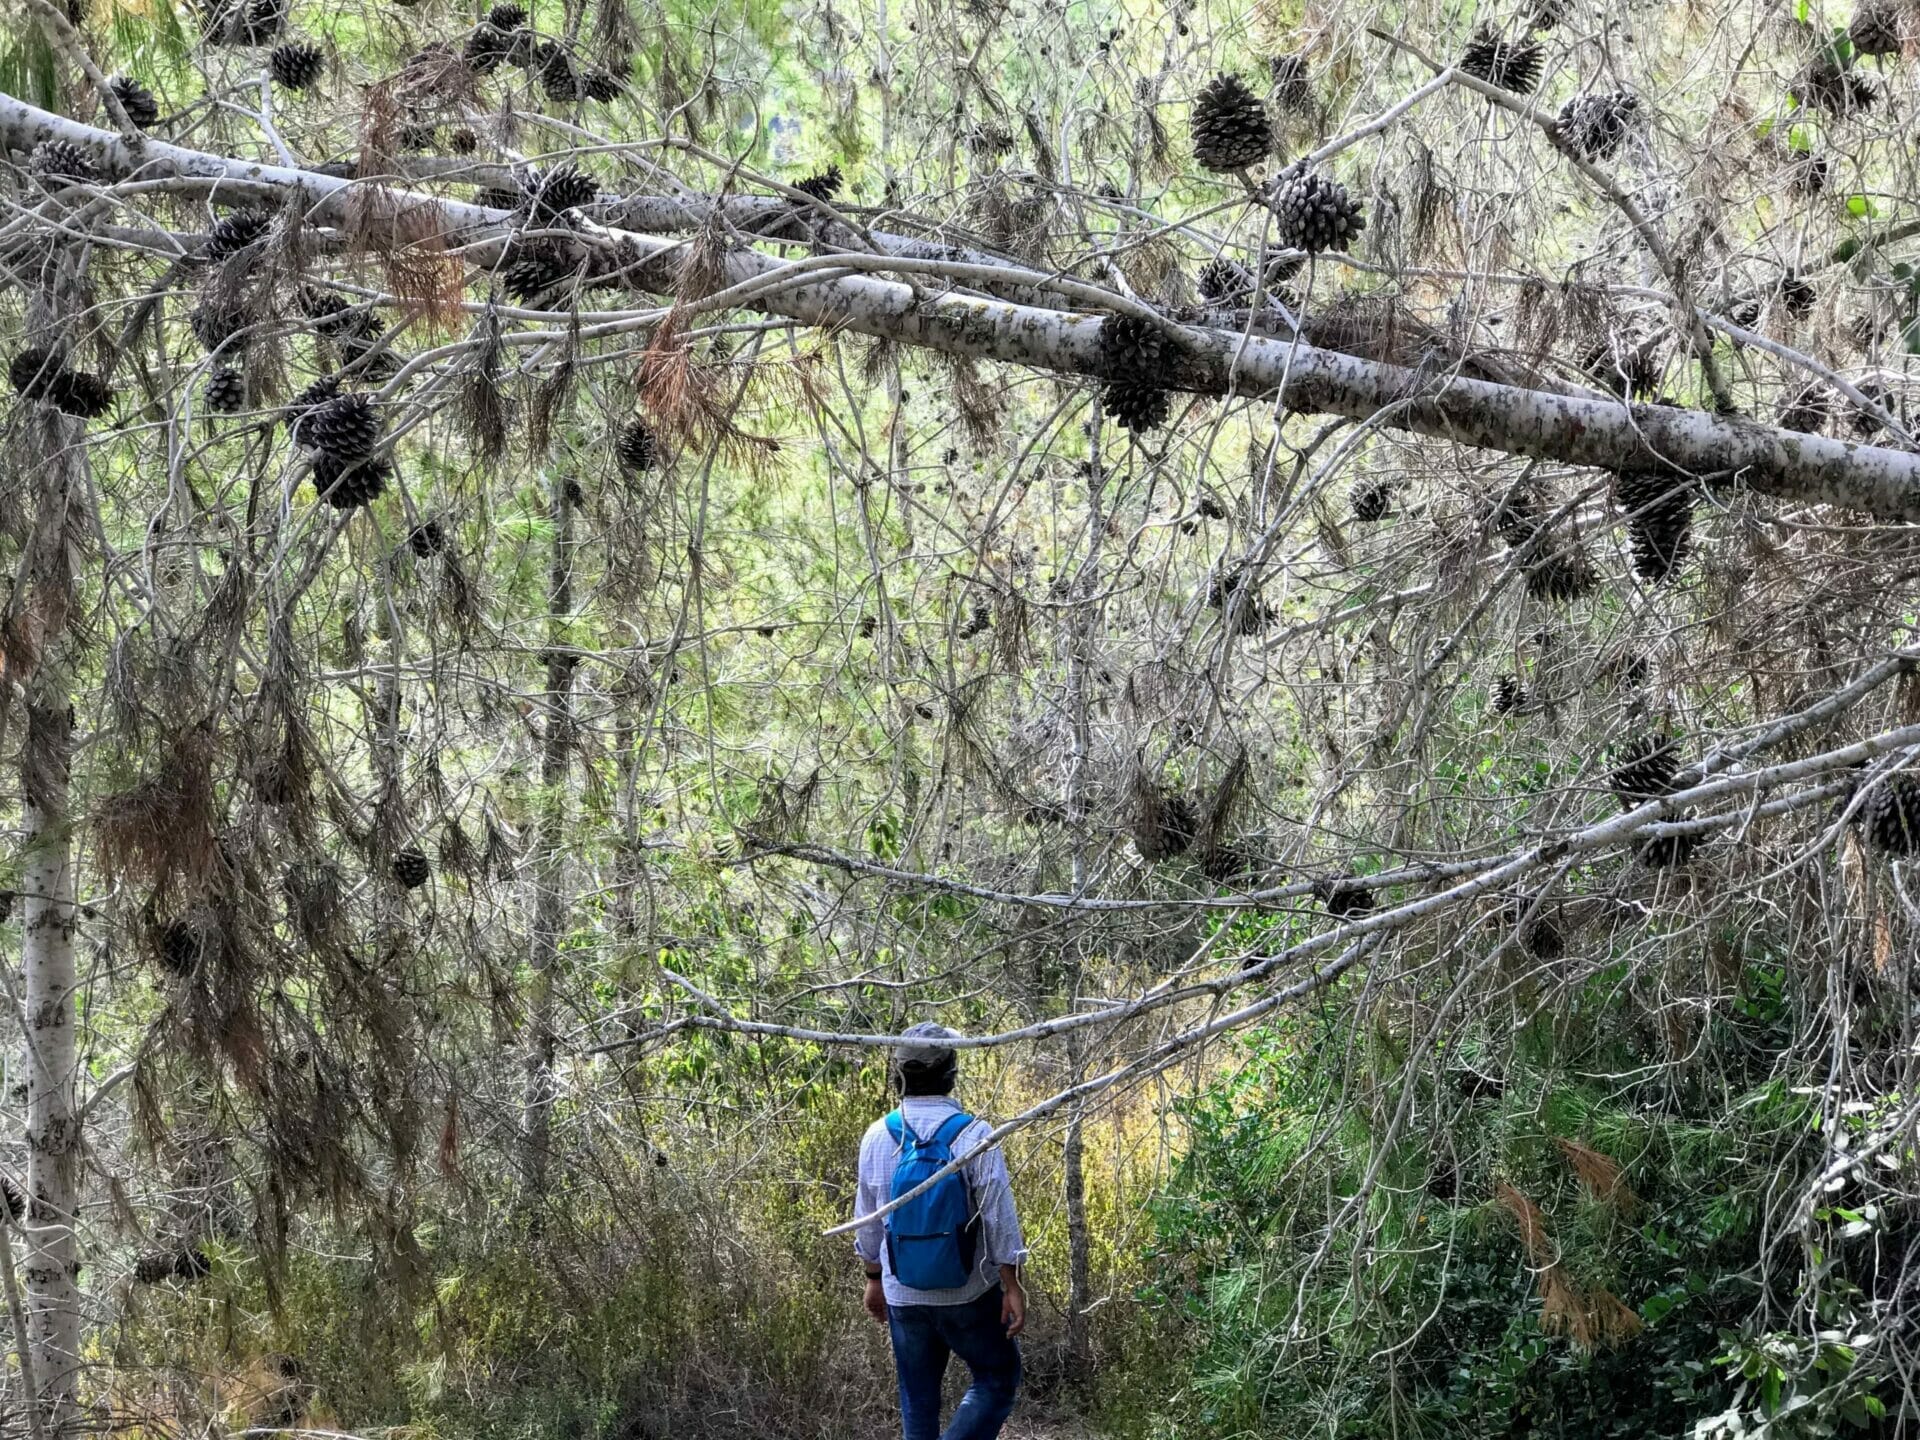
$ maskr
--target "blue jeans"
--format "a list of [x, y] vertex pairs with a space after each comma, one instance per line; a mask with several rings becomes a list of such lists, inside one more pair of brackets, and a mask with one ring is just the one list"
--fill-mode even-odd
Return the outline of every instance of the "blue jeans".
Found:
[[[888, 1305], [889, 1326], [898, 1376], [904, 1440], [995, 1440], [1012, 1409], [1021, 1378], [1021, 1359], [1018, 1344], [1007, 1336], [1001, 1320], [1002, 1290], [997, 1285], [976, 1300], [960, 1305]], [[973, 1380], [945, 1432], [940, 1431], [942, 1384], [950, 1355], [957, 1355], [969, 1366]]]

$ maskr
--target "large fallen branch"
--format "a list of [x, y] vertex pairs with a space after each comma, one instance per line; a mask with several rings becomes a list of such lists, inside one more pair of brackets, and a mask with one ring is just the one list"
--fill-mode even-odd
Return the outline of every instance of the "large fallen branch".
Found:
[[[1815, 436], [1694, 410], [1574, 396], [1462, 377], [1450, 368], [1409, 368], [1286, 340], [1191, 325], [1180, 329], [1186, 350], [1171, 378], [1181, 387], [1204, 394], [1277, 396], [1288, 409], [1336, 414], [1495, 451], [1616, 470], [1664, 467], [1794, 500], [1839, 505], [1895, 521], [1920, 520], [1920, 455]], [[923, 267], [917, 287], [859, 273], [812, 279], [767, 254], [740, 244], [723, 257], [726, 287], [751, 287], [740, 308], [954, 354], [1101, 378], [1100, 316], [928, 291]], [[354, 193], [372, 183], [210, 154], [150, 139], [135, 143], [0, 94], [0, 143], [22, 155], [43, 139], [60, 138], [85, 148], [113, 181], [190, 181], [198, 190], [230, 184], [236, 197], [265, 192], [302, 195], [312, 206], [314, 223], [350, 223]], [[586, 224], [581, 239], [621, 251], [623, 272], [645, 288], [672, 292], [682, 241]], [[482, 261], [506, 243], [512, 218], [501, 211], [404, 191], [388, 191], [397, 203], [437, 207], [449, 236], [458, 235]]]

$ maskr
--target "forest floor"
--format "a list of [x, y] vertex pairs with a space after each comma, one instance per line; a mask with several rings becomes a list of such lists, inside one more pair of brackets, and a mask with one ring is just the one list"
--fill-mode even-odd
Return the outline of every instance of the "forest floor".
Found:
[[1097, 1433], [1082, 1422], [1047, 1416], [1023, 1417], [1017, 1409], [1002, 1433], [1002, 1440], [1097, 1440]]

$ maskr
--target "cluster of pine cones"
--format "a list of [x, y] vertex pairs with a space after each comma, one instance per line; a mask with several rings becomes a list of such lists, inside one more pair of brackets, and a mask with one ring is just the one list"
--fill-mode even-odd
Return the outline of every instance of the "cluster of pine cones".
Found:
[[1627, 516], [1628, 533], [1635, 571], [1646, 581], [1659, 584], [1672, 577], [1690, 550], [1694, 493], [1691, 483], [1683, 476], [1652, 472], [1620, 472], [1614, 478], [1614, 495]]
[[286, 408], [292, 440], [312, 455], [314, 484], [324, 502], [340, 510], [370, 503], [383, 492], [392, 473], [392, 460], [374, 453], [381, 436], [381, 423], [371, 398], [361, 393], [341, 392], [337, 382], [329, 376], [310, 387]]
[[1146, 432], [1165, 424], [1172, 406], [1168, 393], [1174, 349], [1166, 332], [1154, 323], [1138, 316], [1118, 315], [1102, 319], [1099, 333], [1102, 369], [1107, 378], [1102, 397], [1104, 407], [1117, 424], [1132, 432]]
[[486, 18], [471, 31], [462, 50], [463, 61], [477, 75], [489, 75], [503, 64], [533, 72], [548, 99], [562, 103], [584, 100], [602, 103], [617, 99], [624, 87], [615, 76], [599, 68], [580, 69], [561, 45], [541, 38], [529, 29], [526, 9], [511, 0], [503, 0], [492, 7]]

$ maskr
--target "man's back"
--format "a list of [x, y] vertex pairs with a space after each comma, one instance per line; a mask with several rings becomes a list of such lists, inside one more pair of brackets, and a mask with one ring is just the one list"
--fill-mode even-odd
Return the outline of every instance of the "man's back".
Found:
[[[966, 1286], [955, 1289], [922, 1290], [903, 1285], [894, 1276], [891, 1257], [884, 1242], [884, 1220], [862, 1227], [857, 1238], [861, 1256], [882, 1264], [884, 1297], [893, 1305], [964, 1303], [978, 1297], [999, 1281], [998, 1266], [1024, 1262], [1026, 1251], [1013, 1202], [1004, 1156], [997, 1149], [980, 1153], [992, 1126], [976, 1117], [951, 1143], [954, 1157], [973, 1156], [962, 1169], [980, 1219], [982, 1244], [977, 1246], [974, 1271]], [[881, 1117], [870, 1125], [861, 1143], [856, 1216], [871, 1215], [890, 1200], [894, 1173], [903, 1152]], [[961, 1107], [951, 1096], [911, 1096], [902, 1098], [899, 1110], [907, 1126], [920, 1138], [930, 1137]]]
[[[1018, 1271], [1027, 1254], [1014, 1205], [1004, 1155], [987, 1144], [992, 1126], [976, 1118], [950, 1132], [962, 1107], [951, 1097], [958, 1078], [957, 1033], [929, 1021], [910, 1027], [894, 1054], [893, 1077], [902, 1093], [896, 1128], [883, 1116], [863, 1136], [858, 1162], [855, 1246], [867, 1275], [864, 1306], [875, 1319], [888, 1326], [898, 1374], [904, 1440], [994, 1440], [1012, 1409], [1022, 1374], [1016, 1337], [1025, 1326], [1026, 1302]], [[928, 1184], [926, 1203], [912, 1202], [891, 1214], [908, 1217], [897, 1233], [911, 1256], [925, 1256], [928, 1269], [910, 1257], [907, 1273], [942, 1279], [965, 1269], [969, 1248], [974, 1258], [967, 1283], [950, 1289], [919, 1289], [902, 1284], [894, 1272], [886, 1208], [910, 1146], [915, 1152], [903, 1181]], [[968, 1366], [973, 1380], [946, 1430], [941, 1432], [942, 1380], [950, 1359], [956, 1355]], [[943, 1153], [959, 1160], [968, 1204], [963, 1206], [937, 1182]]]

